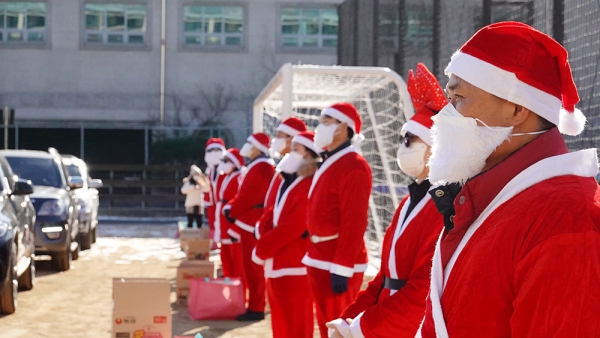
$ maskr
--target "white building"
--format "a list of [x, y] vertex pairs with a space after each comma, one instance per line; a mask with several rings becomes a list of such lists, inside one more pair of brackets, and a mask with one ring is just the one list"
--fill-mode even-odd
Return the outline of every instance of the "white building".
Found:
[[162, 12], [163, 0], [0, 0], [0, 105], [16, 108], [16, 121], [62, 122], [73, 121], [106, 125], [159, 125], [161, 108], [161, 38], [163, 18], [165, 27], [164, 84], [165, 125], [185, 125], [210, 122], [210, 115], [226, 109], [222, 122], [230, 128], [246, 130], [250, 123], [252, 101], [280, 66], [285, 62], [329, 65], [336, 64], [338, 18], [337, 7], [343, 0], [307, 0], [301, 1], [255, 0], [212, 1], [198, 0], [164, 0], [166, 11]]

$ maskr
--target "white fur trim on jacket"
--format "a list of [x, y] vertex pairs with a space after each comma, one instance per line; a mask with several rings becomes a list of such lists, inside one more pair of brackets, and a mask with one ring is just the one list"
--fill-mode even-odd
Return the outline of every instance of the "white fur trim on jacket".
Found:
[[307, 253], [302, 260], [302, 263], [308, 266], [323, 270], [325, 270], [338, 275], [348, 277], [352, 277], [354, 273], [360, 273], [365, 272], [368, 266], [368, 263], [359, 264], [355, 264], [353, 268], [343, 266], [329, 262], [316, 259], [309, 257]]

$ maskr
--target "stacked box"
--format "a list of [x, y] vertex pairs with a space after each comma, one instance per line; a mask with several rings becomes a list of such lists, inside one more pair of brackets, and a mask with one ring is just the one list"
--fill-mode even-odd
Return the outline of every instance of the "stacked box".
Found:
[[112, 338], [170, 338], [172, 330], [171, 310], [170, 299], [170, 284], [168, 280], [164, 279], [136, 278], [113, 278], [113, 304], [112, 327]]
[[182, 305], [187, 305], [188, 295], [189, 297], [190, 280], [194, 278], [217, 278], [217, 266], [214, 261], [204, 260], [183, 260], [177, 269], [177, 279], [176, 283], [177, 289], [177, 302]]

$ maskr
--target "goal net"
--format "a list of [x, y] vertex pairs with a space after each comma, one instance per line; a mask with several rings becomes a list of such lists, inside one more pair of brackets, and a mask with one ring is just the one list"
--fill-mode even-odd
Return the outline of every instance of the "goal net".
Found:
[[337, 102], [351, 102], [360, 112], [363, 123], [361, 132], [365, 137], [358, 150], [369, 163], [372, 170], [373, 188], [369, 204], [369, 222], [365, 237], [370, 258], [370, 264], [379, 269], [383, 235], [392, 218], [401, 198], [406, 194], [410, 179], [400, 171], [396, 162], [396, 153], [399, 142], [401, 127], [414, 113], [405, 82], [399, 75], [387, 68], [295, 65], [285, 64], [254, 101], [253, 131], [274, 135], [281, 120], [291, 116], [303, 119], [312, 131], [316, 128], [321, 110]]

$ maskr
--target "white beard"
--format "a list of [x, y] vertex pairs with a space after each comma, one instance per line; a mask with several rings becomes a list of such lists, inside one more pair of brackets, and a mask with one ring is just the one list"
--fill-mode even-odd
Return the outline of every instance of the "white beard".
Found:
[[475, 119], [456, 116], [454, 107], [448, 109], [455, 112], [442, 113], [446, 107], [434, 118], [434, 124], [432, 128], [432, 154], [427, 165], [430, 169], [429, 178], [432, 184], [458, 183], [463, 184], [468, 180], [481, 172], [485, 165], [485, 161], [498, 146], [508, 140], [513, 128], [478, 126]]

